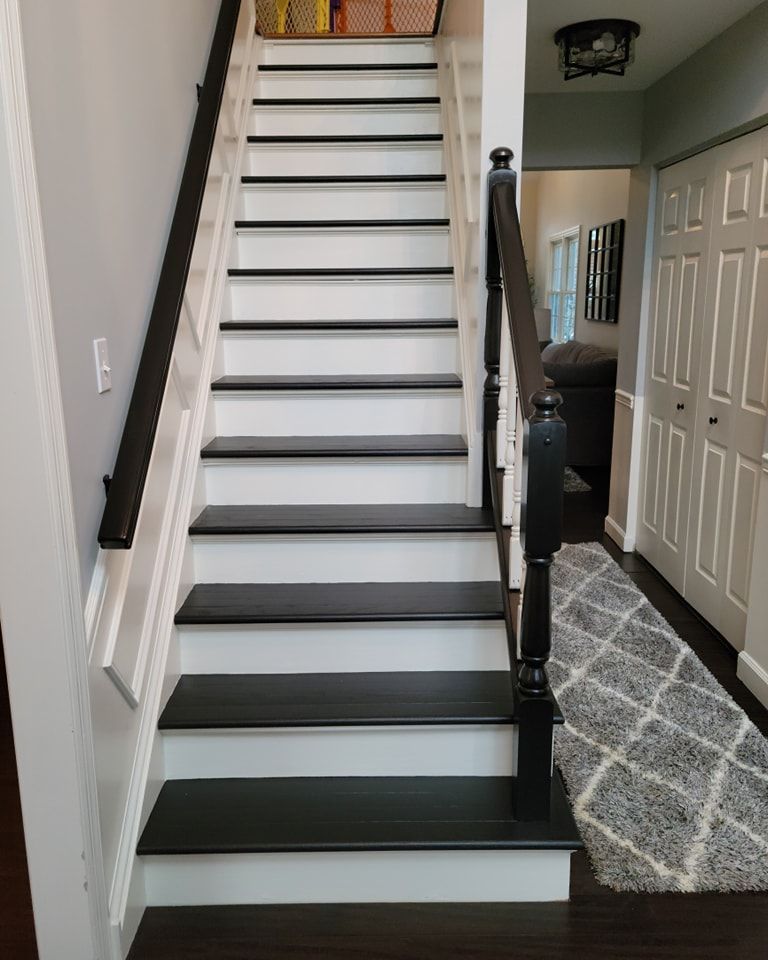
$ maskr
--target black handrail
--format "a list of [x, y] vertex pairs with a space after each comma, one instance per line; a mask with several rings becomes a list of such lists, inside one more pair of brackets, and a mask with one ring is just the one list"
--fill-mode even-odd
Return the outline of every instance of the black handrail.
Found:
[[432, 33], [434, 37], [439, 33], [445, 0], [438, 0]]
[[107, 486], [107, 500], [98, 535], [100, 547], [128, 549], [132, 546], [167, 381], [200, 214], [241, 4], [241, 0], [221, 0], [221, 4], [169, 235], [143, 349], [113, 473]]
[[[484, 385], [485, 497], [494, 510], [500, 546], [506, 546], [500, 520], [501, 507], [496, 472], [496, 438], [499, 410], [502, 307], [506, 301], [517, 390], [523, 419], [522, 456], [522, 510], [520, 539], [526, 568], [520, 625], [520, 662], [516, 672], [519, 728], [517, 815], [520, 819], [542, 819], [548, 814], [551, 788], [552, 732], [555, 705], [546, 671], [551, 645], [550, 567], [561, 544], [563, 483], [567, 428], [557, 412], [562, 397], [548, 388], [541, 358], [516, 203], [516, 175], [511, 168], [512, 151], [500, 147], [491, 153], [493, 165], [488, 181], [488, 218], [486, 280], [488, 292], [485, 339], [486, 380]], [[506, 549], [500, 549], [504, 576]], [[512, 659], [515, 663], [517, 650], [510, 650]], [[505, 611], [511, 611], [513, 604], [506, 602]]]

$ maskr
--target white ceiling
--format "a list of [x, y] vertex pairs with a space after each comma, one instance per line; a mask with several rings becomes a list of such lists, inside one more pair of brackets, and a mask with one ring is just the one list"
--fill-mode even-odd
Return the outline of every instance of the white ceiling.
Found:
[[[720, 33], [760, 4], [761, 0], [529, 0], [526, 78], [526, 93], [631, 91], [645, 89]], [[603, 17], [635, 20], [641, 26], [641, 34], [636, 43], [636, 60], [623, 78], [606, 76], [585, 77], [564, 82], [558, 67], [558, 52], [553, 39], [556, 30], [570, 23]]]

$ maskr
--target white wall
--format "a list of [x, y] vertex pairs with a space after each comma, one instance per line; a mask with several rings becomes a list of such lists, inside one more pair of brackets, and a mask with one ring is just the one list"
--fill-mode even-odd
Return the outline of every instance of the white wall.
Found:
[[622, 218], [627, 219], [630, 177], [629, 170], [598, 170], [568, 171], [558, 170], [531, 174], [523, 172], [522, 227], [529, 268], [536, 278], [536, 293], [539, 307], [546, 307], [549, 266], [549, 243], [552, 236], [572, 227], [581, 226], [581, 236], [577, 296], [576, 339], [601, 346], [614, 352], [618, 350], [623, 308], [620, 304], [619, 325], [586, 320], [583, 315], [586, 286], [588, 234], [591, 227]]
[[[83, 588], [87, 591], [98, 550], [96, 535], [104, 503], [103, 474], [111, 473], [133, 383], [196, 108], [195, 82], [201, 81], [219, 4], [213, 0], [71, 0], [67, 3], [34, 1], [21, 4], [32, 120], [75, 508], [75, 515]], [[92, 339], [108, 337], [114, 384], [111, 393], [97, 394]]]

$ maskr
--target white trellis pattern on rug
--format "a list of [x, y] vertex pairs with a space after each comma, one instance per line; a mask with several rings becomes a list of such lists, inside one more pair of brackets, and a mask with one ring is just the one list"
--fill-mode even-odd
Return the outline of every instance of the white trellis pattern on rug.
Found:
[[599, 543], [565, 545], [553, 568], [553, 653], [549, 676], [567, 722], [556, 734], [556, 760], [564, 776], [578, 822], [599, 881], [619, 891], [661, 892], [768, 890], [768, 742], [693, 653]]

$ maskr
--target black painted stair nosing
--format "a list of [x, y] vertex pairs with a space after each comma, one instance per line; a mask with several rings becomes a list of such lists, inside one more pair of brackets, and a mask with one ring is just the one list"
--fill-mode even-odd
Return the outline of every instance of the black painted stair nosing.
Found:
[[215, 437], [201, 451], [201, 459], [278, 459], [391, 458], [436, 457], [467, 458], [468, 448], [463, 436], [448, 434], [423, 435], [317, 436], [254, 437], [249, 436]]
[[504, 725], [516, 723], [515, 698], [511, 676], [508, 671], [433, 671], [279, 674], [189, 674], [181, 676], [159, 719], [158, 728], [163, 731], [416, 725]]
[[267, 185], [297, 185], [301, 184], [316, 185], [347, 184], [352, 185], [409, 183], [407, 184], [434, 183], [447, 183], [447, 174], [394, 174], [392, 175], [360, 175], [288, 176], [272, 176], [244, 175], [241, 179], [243, 184], [252, 185], [262, 184]]
[[250, 332], [267, 331], [362, 331], [413, 330], [454, 330], [458, 328], [458, 321], [451, 319], [407, 319], [405, 320], [320, 320], [276, 321], [222, 321], [219, 328], [224, 332], [246, 331]]
[[416, 534], [493, 532], [495, 527], [492, 513], [487, 509], [456, 504], [425, 503], [421, 504], [367, 504], [211, 505], [204, 508], [189, 527], [189, 534], [196, 537], [219, 536], [338, 534], [352, 535], [410, 533]]
[[453, 276], [453, 267], [388, 267], [382, 268], [231, 268], [227, 272], [230, 278], [282, 278], [286, 277], [329, 278], [379, 277], [383, 278], [412, 277], [444, 277]]
[[457, 374], [410, 374], [388, 375], [332, 375], [314, 376], [292, 375], [279, 376], [225, 375], [213, 382], [211, 386], [214, 392], [259, 391], [283, 391], [302, 390], [306, 391], [373, 390], [430, 390], [461, 389], [463, 383]]
[[410, 622], [504, 621], [504, 610], [500, 583], [496, 581], [410, 582], [400, 583], [285, 583], [273, 584], [251, 583], [208, 583], [195, 585], [176, 614], [177, 625], [199, 626], [266, 624], [287, 624]]
[[253, 106], [283, 106], [287, 107], [300, 106], [338, 106], [342, 107], [371, 106], [438, 106], [441, 101], [439, 96], [422, 96], [420, 97], [387, 97], [337, 98], [253, 98], [252, 102]]
[[438, 66], [436, 62], [414, 62], [412, 63], [373, 63], [301, 64], [266, 64], [258, 66], [259, 72], [326, 72], [391, 71], [395, 72], [402, 71], [413, 71], [417, 70], [436, 71]]
[[386, 850], [577, 850], [583, 846], [558, 772], [552, 778], [551, 809], [549, 821], [515, 821], [511, 815], [518, 782], [512, 777], [320, 777], [171, 780], [164, 783], [136, 850], [142, 856]]
[[389, 143], [417, 144], [424, 143], [439, 143], [443, 141], [443, 134], [351, 134], [347, 135], [249, 135], [247, 139], [248, 143], [257, 144], [317, 144], [330, 143], [349, 144], [362, 143], [366, 144]]
[[326, 220], [235, 220], [235, 230], [286, 229], [308, 230], [317, 229], [322, 230], [329, 229], [367, 228], [378, 229], [408, 229], [431, 228], [447, 229], [450, 225], [450, 218], [418, 218], [402, 219], [348, 219]]

